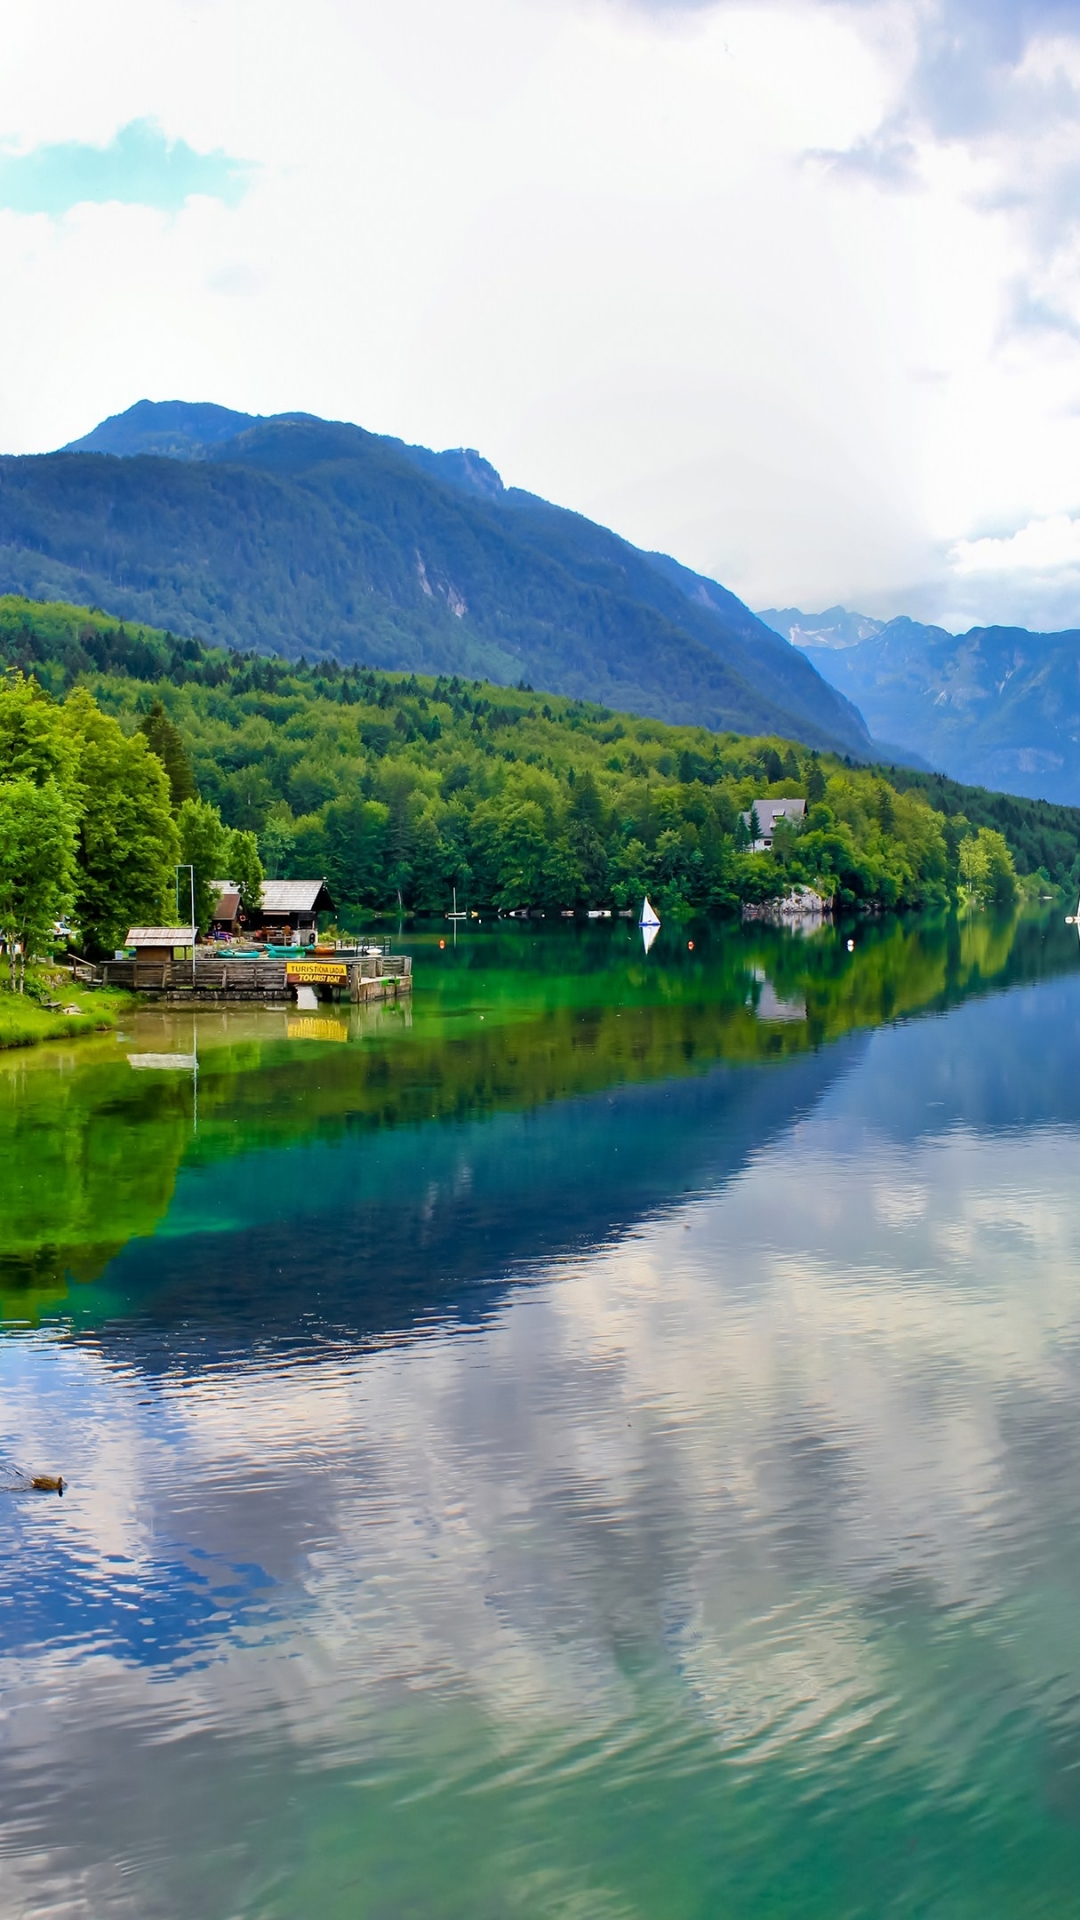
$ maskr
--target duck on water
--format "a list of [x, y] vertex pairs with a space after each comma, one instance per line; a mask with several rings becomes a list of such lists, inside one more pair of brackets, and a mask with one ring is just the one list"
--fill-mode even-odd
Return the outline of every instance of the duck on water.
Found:
[[0, 1461], [0, 1491], [17, 1492], [37, 1491], [55, 1493], [62, 1497], [66, 1483], [60, 1474], [29, 1474], [9, 1461]]

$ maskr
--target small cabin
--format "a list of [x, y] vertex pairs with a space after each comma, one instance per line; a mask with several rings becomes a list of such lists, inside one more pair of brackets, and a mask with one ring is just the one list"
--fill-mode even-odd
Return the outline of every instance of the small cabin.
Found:
[[193, 947], [195, 940], [195, 927], [186, 926], [132, 927], [127, 933], [125, 946], [134, 949], [137, 959], [172, 961], [179, 948], [181, 956]]
[[241, 895], [239, 887], [232, 881], [222, 880], [211, 883], [218, 896], [210, 921], [210, 933], [219, 936], [233, 936], [239, 933], [244, 917], [241, 906]]
[[164, 986], [169, 983], [171, 966], [174, 958], [194, 953], [196, 928], [189, 926], [135, 927], [128, 930], [126, 946], [135, 950], [134, 983], [136, 988], [147, 986]]
[[264, 941], [279, 945], [312, 945], [317, 938], [319, 913], [333, 913], [335, 908], [324, 879], [312, 880], [264, 881], [262, 887], [262, 904], [256, 917], [261, 921]]
[[752, 851], [772, 848], [776, 819], [785, 818], [795, 823], [802, 822], [806, 813], [806, 801], [803, 797], [755, 799], [752, 809], [743, 813], [741, 817], [748, 831], [752, 832], [752, 813], [756, 813], [759, 831], [758, 837], [752, 841]]

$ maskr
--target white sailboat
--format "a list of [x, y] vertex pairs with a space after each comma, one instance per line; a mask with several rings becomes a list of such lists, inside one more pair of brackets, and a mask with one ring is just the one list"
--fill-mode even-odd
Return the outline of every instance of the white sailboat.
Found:
[[1065, 924], [1071, 924], [1077, 926], [1080, 930], [1080, 901], [1078, 901], [1077, 912], [1071, 916], [1066, 916]]
[[642, 936], [644, 950], [647, 955], [658, 934], [660, 923], [659, 917], [646, 895], [643, 901], [639, 922], [639, 926]]

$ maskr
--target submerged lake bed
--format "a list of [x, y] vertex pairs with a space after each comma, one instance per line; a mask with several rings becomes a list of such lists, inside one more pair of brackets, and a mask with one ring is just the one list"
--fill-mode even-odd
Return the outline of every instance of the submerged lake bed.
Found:
[[1059, 1915], [1073, 1904], [1080, 1857], [1080, 942], [1055, 918], [892, 923], [799, 936], [763, 928], [665, 929], [647, 957], [633, 927], [418, 932], [414, 1005], [354, 1012], [135, 1013], [119, 1033], [0, 1060], [0, 1455], [15, 1468], [65, 1474], [63, 1499], [6, 1490], [0, 1534], [0, 1894], [5, 1912], [70, 1916], [460, 1916]]

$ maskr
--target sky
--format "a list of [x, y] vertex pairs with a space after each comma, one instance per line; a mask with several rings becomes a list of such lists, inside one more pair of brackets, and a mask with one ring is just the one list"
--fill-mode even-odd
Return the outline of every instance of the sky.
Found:
[[1044, 627], [1080, 625], [1080, 4], [1072, 0], [423, 0], [98, 0], [0, 3], [0, 449], [15, 453], [51, 450], [140, 398], [209, 400], [256, 413], [303, 409], [432, 446], [476, 446], [505, 476], [718, 578], [756, 607], [847, 605], [883, 618], [904, 612], [954, 627], [1000, 619]]

